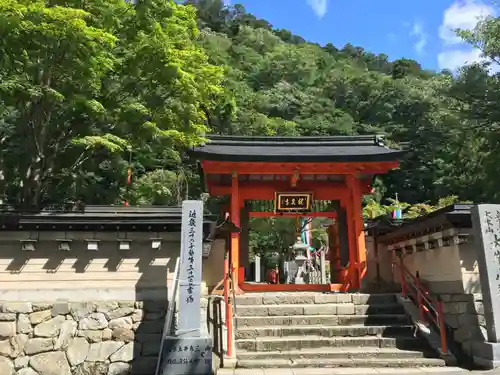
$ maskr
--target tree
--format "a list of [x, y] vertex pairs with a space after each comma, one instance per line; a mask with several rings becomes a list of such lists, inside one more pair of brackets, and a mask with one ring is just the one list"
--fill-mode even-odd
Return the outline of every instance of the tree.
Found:
[[5, 177], [2, 189], [6, 202], [15, 206], [39, 208], [44, 205], [79, 200], [95, 203], [113, 203], [120, 199], [121, 186], [125, 185], [127, 168], [131, 163], [139, 173], [146, 173], [162, 167], [177, 171], [182, 160], [181, 155], [183, 149], [198, 143], [207, 129], [204, 108], [210, 110], [216, 106], [221, 89], [222, 69], [210, 64], [202, 48], [195, 43], [198, 35], [195, 8], [179, 5], [167, 0], [150, 0], [133, 7], [120, 0], [102, 1], [91, 0], [84, 3], [74, 0], [53, 1], [50, 7], [43, 1], [0, 0], [0, 21], [3, 37], [0, 43], [1, 64], [0, 81], [0, 134], [3, 150], [0, 162], [0, 169]]
[[89, 26], [86, 21], [89, 14], [83, 10], [63, 7], [46, 7], [44, 1], [22, 2], [10, 0], [1, 0], [0, 5], [0, 21], [2, 37], [0, 44], [0, 109], [8, 116], [3, 116], [0, 132], [2, 140], [2, 156], [0, 168], [5, 176], [8, 202], [27, 207], [39, 207], [54, 175], [65, 169], [67, 173], [72, 173], [82, 166], [86, 157], [85, 148], [92, 149], [96, 152], [113, 153], [124, 151], [127, 146], [127, 141], [105, 130], [91, 134], [89, 129], [94, 121], [105, 116], [105, 109], [96, 98], [99, 94], [102, 77], [110, 73], [117, 61], [112, 52], [118, 39], [107, 31]]

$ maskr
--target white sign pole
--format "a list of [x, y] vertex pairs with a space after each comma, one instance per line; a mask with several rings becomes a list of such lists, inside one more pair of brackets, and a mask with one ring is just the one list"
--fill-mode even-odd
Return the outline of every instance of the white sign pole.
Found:
[[201, 291], [202, 271], [203, 227], [203, 201], [188, 200], [183, 202], [182, 207], [181, 259], [180, 270], [179, 297], [179, 304], [178, 335], [185, 337], [200, 337]]

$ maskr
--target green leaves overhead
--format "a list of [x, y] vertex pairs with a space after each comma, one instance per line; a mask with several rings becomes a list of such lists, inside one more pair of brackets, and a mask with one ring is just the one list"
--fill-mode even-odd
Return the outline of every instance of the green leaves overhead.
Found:
[[[392, 205], [386, 198], [399, 194], [400, 199], [413, 206], [419, 202], [432, 202], [437, 207], [440, 197], [457, 196], [461, 199], [496, 202], [500, 200], [498, 169], [500, 150], [499, 123], [500, 83], [496, 63], [500, 60], [499, 19], [487, 19], [471, 31], [460, 31], [460, 35], [483, 52], [487, 63], [462, 68], [456, 75], [425, 71], [415, 60], [403, 59], [390, 62], [387, 55], [371, 53], [349, 43], [341, 49], [329, 43], [324, 47], [308, 42], [287, 30], [275, 30], [270, 23], [247, 12], [242, 5], [225, 6], [223, 0], [188, 0], [182, 5], [170, 0], [144, 0], [134, 6], [122, 0], [33, 0], [0, 0], [0, 199], [16, 207], [37, 207], [81, 201], [94, 204], [120, 203], [126, 198], [132, 203], [178, 203], [182, 197], [199, 195], [203, 190], [196, 167], [185, 155], [185, 149], [201, 142], [207, 132], [240, 135], [347, 135], [383, 133], [393, 145], [406, 144], [408, 152], [399, 169], [378, 180], [373, 203], [365, 202], [374, 213], [381, 210], [373, 205]], [[126, 186], [128, 167], [133, 168], [132, 185]]]
[[[222, 89], [220, 85], [224, 69], [210, 64], [204, 50], [195, 43], [198, 33], [195, 10], [166, 0], [144, 1], [134, 7], [122, 0], [98, 1], [55, 0], [51, 2], [0, 0], [0, 28], [2, 35], [0, 42], [0, 138], [4, 141], [0, 160], [0, 170], [5, 177], [0, 193], [6, 202], [15, 206], [35, 206], [79, 200], [91, 203], [115, 203], [126, 178], [126, 169], [131, 160], [137, 172], [166, 167], [176, 170], [181, 162], [180, 151], [199, 142], [206, 131], [206, 117], [202, 108], [214, 108]], [[138, 155], [148, 154], [147, 161]], [[134, 160], [142, 160], [145, 164], [137, 164]]]

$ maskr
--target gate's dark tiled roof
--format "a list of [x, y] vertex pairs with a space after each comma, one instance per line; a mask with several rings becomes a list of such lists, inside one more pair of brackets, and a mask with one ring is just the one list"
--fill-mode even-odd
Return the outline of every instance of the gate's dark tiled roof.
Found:
[[381, 136], [352, 136], [308, 137], [262, 137], [230, 136], [210, 135], [206, 144], [196, 147], [192, 151], [193, 155], [202, 160], [226, 161], [261, 162], [362, 162], [393, 161], [400, 159], [405, 151], [397, 150], [386, 147]]

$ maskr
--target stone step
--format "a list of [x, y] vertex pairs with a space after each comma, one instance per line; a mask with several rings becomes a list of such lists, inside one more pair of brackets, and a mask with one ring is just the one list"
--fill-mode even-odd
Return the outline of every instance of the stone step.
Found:
[[368, 305], [356, 305], [352, 303], [344, 304], [293, 304], [271, 305], [245, 305], [237, 306], [236, 313], [237, 317], [248, 316], [287, 316], [310, 315], [362, 315], [385, 314], [405, 314], [404, 306], [396, 303], [392, 304]]
[[295, 326], [300, 325], [340, 325], [344, 326], [355, 325], [371, 325], [369, 326], [396, 324], [408, 324], [410, 321], [406, 314], [376, 314], [374, 315], [311, 315], [289, 316], [240, 316], [236, 318], [238, 328], [249, 327], [263, 327], [268, 326], [291, 325]]
[[[352, 368], [346, 367], [328, 368], [284, 368], [270, 371], [265, 369], [242, 369], [222, 368], [217, 371], [216, 375], [415, 375], [428, 375], [433, 374], [456, 375], [470, 375], [471, 373], [467, 370], [462, 369], [458, 367], [426, 367], [379, 368]], [[478, 374], [487, 374], [487, 372], [479, 372]]]
[[240, 339], [236, 340], [236, 348], [241, 350], [252, 351], [280, 351], [297, 350], [307, 348], [326, 348], [359, 347], [382, 348], [395, 348], [409, 350], [428, 350], [428, 344], [426, 340], [419, 337], [415, 338], [406, 336], [398, 337], [378, 337], [374, 336], [360, 337], [334, 337], [310, 336], [306, 337], [302, 336], [290, 336], [286, 337], [265, 337], [253, 339]]
[[425, 357], [432, 358], [436, 357], [435, 353], [431, 350], [427, 351], [421, 351], [403, 350], [392, 348], [322, 348], [320, 349], [307, 349], [284, 351], [255, 352], [239, 350], [237, 353], [238, 360], [265, 360], [284, 359], [288, 360], [303, 359], [325, 359], [323, 358], [338, 359], [365, 358], [379, 358], [383, 359], [392, 358], [412, 358], [416, 359]]
[[420, 358], [418, 359], [412, 358], [354, 358], [348, 359], [344, 358], [328, 359], [296, 359], [292, 360], [282, 359], [275, 359], [271, 361], [267, 360], [238, 360], [236, 364], [237, 368], [255, 369], [266, 368], [308, 368], [315, 367], [324, 368], [328, 367], [333, 368], [341, 367], [358, 368], [409, 368], [436, 367], [445, 366], [444, 360], [436, 358]]
[[353, 325], [349, 326], [336, 326], [314, 325], [312, 326], [278, 326], [237, 328], [236, 339], [252, 339], [262, 337], [277, 337], [300, 336], [340, 337], [358, 337], [369, 336], [392, 337], [413, 336], [414, 327], [410, 325], [367, 326], [361, 325], [357, 326]]
[[299, 292], [281, 293], [249, 293], [235, 297], [236, 305], [268, 305], [291, 304], [314, 304], [337, 303], [353, 303], [357, 305], [376, 304], [389, 304], [397, 302], [397, 294], [379, 294], [323, 293]]

